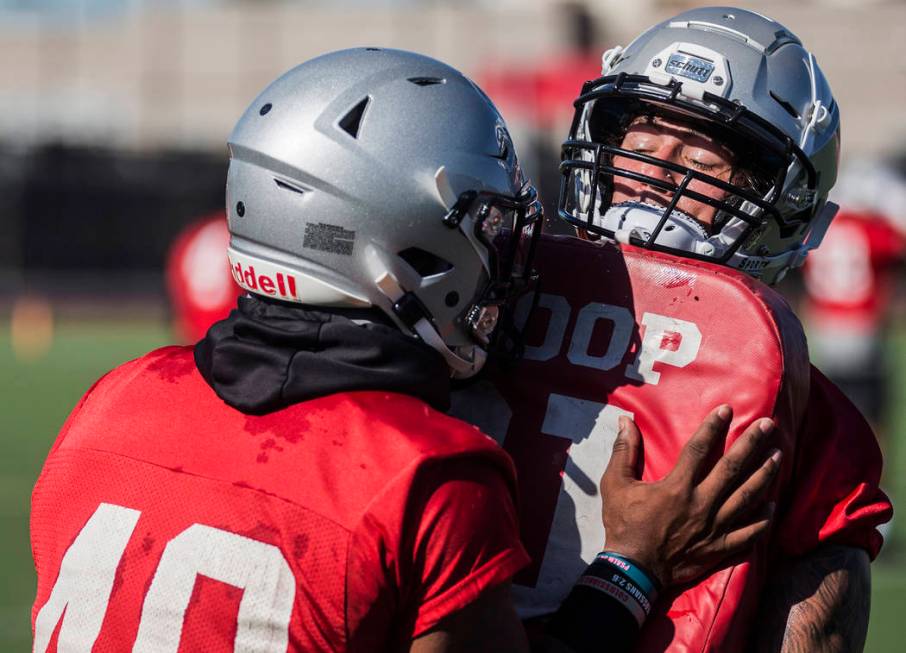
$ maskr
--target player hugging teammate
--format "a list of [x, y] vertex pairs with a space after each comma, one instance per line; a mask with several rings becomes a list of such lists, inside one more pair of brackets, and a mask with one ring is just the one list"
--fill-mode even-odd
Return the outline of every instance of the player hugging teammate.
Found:
[[[741, 651], [755, 639], [766, 650], [823, 650], [829, 637], [857, 651], [867, 626], [868, 561], [881, 547], [875, 526], [890, 517], [890, 504], [877, 486], [881, 458], [865, 420], [810, 365], [799, 323], [769, 284], [802, 261], [834, 213], [825, 198], [834, 180], [839, 141], [839, 113], [814, 59], [785, 27], [749, 11], [710, 8], [685, 12], [604, 56], [604, 76], [585, 85], [564, 151], [560, 213], [584, 238], [542, 236], [539, 204], [497, 109], [472, 82], [445, 64], [411, 53], [369, 47], [332, 53], [300, 65], [269, 85], [249, 107], [231, 136], [227, 204], [230, 267], [248, 295], [194, 347], [166, 347], [115, 369], [89, 390], [65, 424], [33, 492], [31, 537], [39, 584], [33, 612], [34, 651], [528, 651]], [[792, 611], [806, 582], [813, 593], [808, 610]]]

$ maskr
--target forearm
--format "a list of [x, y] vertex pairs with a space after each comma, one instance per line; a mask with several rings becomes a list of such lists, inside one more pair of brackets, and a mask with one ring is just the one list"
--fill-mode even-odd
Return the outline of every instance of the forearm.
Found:
[[446, 618], [434, 629], [411, 642], [408, 653], [529, 653], [529, 646], [523, 628], [512, 605], [510, 582], [486, 591], [475, 601]]
[[863, 650], [867, 630], [870, 607], [870, 573], [868, 556], [864, 551], [851, 547], [832, 545], [826, 545], [792, 563], [769, 580], [761, 599], [761, 613], [754, 631], [754, 653], [857, 653]]

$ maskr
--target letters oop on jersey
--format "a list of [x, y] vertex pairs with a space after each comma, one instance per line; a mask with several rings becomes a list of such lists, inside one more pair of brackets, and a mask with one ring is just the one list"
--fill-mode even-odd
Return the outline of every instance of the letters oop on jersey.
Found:
[[[736, 415], [726, 443], [728, 447], [756, 417], [771, 415], [778, 421], [779, 446], [792, 461], [796, 430], [807, 402], [809, 373], [806, 344], [797, 319], [779, 295], [735, 270], [626, 247], [624, 251], [572, 238], [544, 236], [538, 254], [544, 279], [537, 309], [526, 329], [526, 353], [515, 373], [504, 369], [490, 369], [489, 382], [454, 400], [454, 415], [469, 420], [472, 406], [483, 405], [473, 393], [484, 393], [483, 401], [496, 403], [495, 419], [472, 417], [512, 455], [519, 474], [522, 538], [534, 564], [516, 576], [514, 589], [519, 615], [525, 618], [553, 612], [604, 543], [598, 480], [608, 464], [620, 414], [635, 418], [645, 438], [644, 480], [660, 479], [672, 468], [685, 441], [708, 412], [721, 403], [731, 402]], [[718, 571], [691, 589], [667, 597], [645, 625], [639, 650], [741, 650], [763, 577], [766, 549], [762, 544], [744, 562]], [[525, 297], [518, 312], [524, 320], [532, 298]], [[782, 483], [789, 482], [789, 469], [782, 470]]]

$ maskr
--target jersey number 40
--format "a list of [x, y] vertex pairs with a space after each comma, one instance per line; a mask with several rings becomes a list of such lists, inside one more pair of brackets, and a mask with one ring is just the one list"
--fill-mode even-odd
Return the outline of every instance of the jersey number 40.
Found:
[[[239, 606], [234, 651], [238, 653], [283, 653], [287, 650], [289, 626], [295, 595], [295, 581], [289, 565], [278, 547], [210, 526], [194, 523], [167, 543], [144, 599], [137, 635], [132, 648], [133, 653], [177, 653], [185, 615], [198, 574], [243, 589], [243, 595]], [[89, 653], [99, 636], [121, 559], [141, 514], [138, 510], [102, 502], [64, 554], [58, 577], [48, 599], [36, 616], [33, 653], [45, 653], [61, 619], [58, 646], [59, 653]]]

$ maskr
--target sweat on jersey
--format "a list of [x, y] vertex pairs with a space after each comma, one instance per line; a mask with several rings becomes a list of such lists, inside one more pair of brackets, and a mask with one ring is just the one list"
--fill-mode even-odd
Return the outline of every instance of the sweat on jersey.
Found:
[[[36, 652], [63, 650], [122, 651], [377, 651], [393, 649], [428, 630], [525, 565], [528, 558], [518, 539], [512, 463], [496, 444], [477, 429], [441, 413], [415, 397], [388, 391], [339, 392], [298, 401], [301, 367], [285, 366], [284, 351], [312, 338], [316, 344], [321, 330], [290, 325], [268, 360], [254, 321], [273, 309], [247, 299], [242, 314], [246, 338], [230, 339], [228, 328], [207, 345], [206, 371], [216, 381], [226, 375], [236, 392], [242, 382], [232, 376], [246, 346], [256, 343], [262, 357], [243, 381], [265, 385], [284, 374], [276, 389], [259, 395], [272, 409], [255, 416], [223, 402], [198, 371], [191, 347], [166, 347], [115, 369], [95, 384], [70, 415], [47, 459], [32, 497], [31, 538], [39, 585], [32, 613]], [[336, 365], [347, 368], [353, 360], [341, 357]]]

